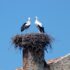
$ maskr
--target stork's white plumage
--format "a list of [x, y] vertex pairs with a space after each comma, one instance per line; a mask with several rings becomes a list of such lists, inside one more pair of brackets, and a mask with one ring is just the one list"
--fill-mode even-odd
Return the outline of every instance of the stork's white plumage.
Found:
[[27, 21], [21, 26], [21, 32], [30, 27], [31, 21], [30, 16]]
[[41, 33], [42, 33], [46, 32], [44, 30], [44, 28], [41, 22], [39, 21], [37, 15], [35, 18], [35, 23]]

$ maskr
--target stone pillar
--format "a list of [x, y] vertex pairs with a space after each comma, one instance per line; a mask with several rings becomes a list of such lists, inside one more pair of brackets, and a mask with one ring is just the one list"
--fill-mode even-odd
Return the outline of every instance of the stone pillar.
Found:
[[24, 67], [23, 65], [23, 70], [44, 70], [44, 54], [43, 56], [44, 52], [45, 51], [40, 51], [40, 50], [36, 52], [34, 51], [35, 52], [31, 51], [30, 51], [26, 49], [24, 49], [23, 52], [23, 61]]

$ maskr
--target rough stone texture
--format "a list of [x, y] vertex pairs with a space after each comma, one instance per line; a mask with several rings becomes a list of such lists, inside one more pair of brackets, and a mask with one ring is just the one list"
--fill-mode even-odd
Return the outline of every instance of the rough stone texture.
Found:
[[[51, 60], [50, 59], [47, 63], [49, 64], [50, 68], [51, 69], [44, 69], [47, 70], [70, 70], [70, 53], [65, 56]], [[29, 69], [17, 68], [19, 69], [15, 69], [18, 70], [27, 70]], [[36, 69], [35, 68], [35, 70], [36, 70]], [[40, 68], [40, 70], [41, 70], [41, 69]]]
[[63, 57], [58, 58], [53, 60], [51, 60], [48, 62], [50, 65], [50, 70], [70, 70], [70, 54], [67, 55]]

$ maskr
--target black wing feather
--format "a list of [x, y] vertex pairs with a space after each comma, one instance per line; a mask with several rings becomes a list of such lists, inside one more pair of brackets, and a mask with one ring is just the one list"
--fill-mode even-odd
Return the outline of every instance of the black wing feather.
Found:
[[21, 32], [28, 28], [29, 28], [30, 24], [29, 26], [26, 26], [27, 23], [24, 23], [21, 27]]
[[24, 23], [21, 27], [21, 32], [24, 31], [26, 23]]
[[40, 27], [38, 24], [38, 28], [40, 32], [44, 33], [45, 31], [44, 32], [44, 27]]

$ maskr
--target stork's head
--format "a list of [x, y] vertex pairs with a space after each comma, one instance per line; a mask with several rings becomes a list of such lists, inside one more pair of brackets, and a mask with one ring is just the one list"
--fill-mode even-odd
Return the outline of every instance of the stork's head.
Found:
[[29, 20], [31, 20], [29, 16], [28, 19]]
[[38, 19], [37, 15], [36, 17], [35, 15], [35, 19]]

